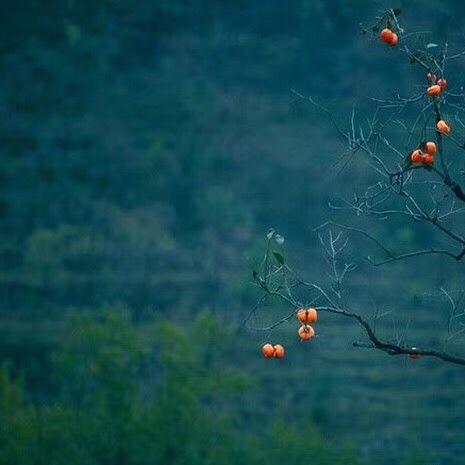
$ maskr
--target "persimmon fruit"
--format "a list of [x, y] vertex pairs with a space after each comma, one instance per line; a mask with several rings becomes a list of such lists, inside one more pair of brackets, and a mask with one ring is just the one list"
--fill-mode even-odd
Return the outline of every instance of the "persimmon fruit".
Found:
[[278, 344], [274, 346], [274, 357], [280, 359], [284, 358], [285, 356], [285, 350], [283, 346], [279, 344]]
[[436, 82], [438, 83], [436, 84], [440, 86], [442, 91], [446, 90], [448, 86], [447, 80], [443, 78], [441, 78]]
[[443, 120], [441, 120], [437, 122], [437, 129], [439, 133], [446, 135], [450, 134], [451, 130], [450, 126]]
[[427, 80], [432, 83], [436, 83], [437, 77], [436, 75], [430, 72], [427, 75]]
[[423, 154], [421, 150], [420, 149], [416, 149], [418, 150], [413, 151], [411, 155], [411, 161], [414, 163], [421, 163], [423, 160]]
[[265, 358], [273, 358], [275, 354], [275, 348], [269, 343], [268, 343], [264, 345], [262, 349], [262, 352]]
[[423, 162], [428, 165], [433, 165], [435, 160], [435, 157], [433, 155], [429, 155], [429, 154], [424, 157]]
[[392, 30], [388, 28], [384, 28], [381, 32], [380, 34], [380, 38], [382, 42], [389, 44], [391, 44], [392, 39], [394, 34]]
[[442, 88], [437, 84], [435, 84], [427, 88], [427, 94], [430, 96], [435, 97], [440, 95], [442, 91]]
[[435, 143], [433, 142], [427, 142], [425, 145], [425, 149], [427, 154], [432, 155], [434, 156], [437, 152], [437, 147]]
[[391, 39], [388, 45], [395, 46], [398, 44], [399, 40], [398, 35], [395, 33], [393, 33]]
[[304, 324], [299, 328], [298, 333], [302, 341], [307, 341], [311, 339], [315, 336], [315, 332], [312, 326]]
[[[408, 355], [409, 359], [416, 360], [420, 359], [421, 357], [422, 359], [422, 355], [418, 353], [412, 353]], [[416, 350], [416, 347], [413, 347], [412, 350]]]
[[308, 308], [306, 309], [300, 309], [297, 313], [297, 317], [300, 322], [304, 324], [313, 323], [317, 322], [318, 316], [317, 310], [313, 308]]
[[409, 356], [408, 357], [413, 360], [417, 360], [421, 358], [422, 356], [419, 354], [409, 354]]

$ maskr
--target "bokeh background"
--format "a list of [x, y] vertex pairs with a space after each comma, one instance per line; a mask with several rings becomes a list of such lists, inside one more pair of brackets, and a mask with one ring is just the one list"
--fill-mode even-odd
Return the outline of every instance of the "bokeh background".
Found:
[[[359, 31], [359, 23], [369, 23], [388, 3], [368, 0], [266, 0], [144, 0], [135, 1], [78, 0], [2, 2], [0, 46], [0, 465], [100, 465], [359, 464], [465, 464], [465, 370], [429, 360], [414, 362], [350, 346], [361, 334], [353, 323], [323, 316], [317, 341], [305, 346], [296, 342], [295, 323], [277, 329], [272, 335], [246, 331], [239, 325], [258, 299], [251, 272], [263, 252], [265, 234], [271, 226], [285, 237], [287, 258], [305, 275], [316, 280], [324, 278], [323, 262], [313, 228], [333, 216], [327, 203], [335, 194], [348, 195], [371, 176], [362, 163], [336, 174], [333, 163], [344, 147], [325, 116], [291, 92], [291, 88], [327, 104], [346, 125], [353, 104], [369, 110], [374, 106], [366, 97], [412, 92], [419, 83], [419, 70]], [[408, 337], [414, 342], [439, 343], [445, 315], [438, 300], [417, 298], [429, 290], [462, 280], [461, 267], [447, 267], [441, 260], [400, 263], [374, 273], [362, 264], [351, 291], [367, 311], [384, 306], [399, 310], [380, 327], [388, 336], [406, 325], [402, 315], [409, 314]], [[431, 31], [432, 42], [449, 39], [455, 51], [464, 47], [465, 4], [458, 0], [415, 0], [402, 2], [402, 19], [412, 31]], [[394, 243], [417, 247], [427, 239], [412, 226], [392, 221], [377, 230]], [[278, 364], [261, 359], [260, 346], [270, 337], [288, 347], [288, 358]], [[259, 325], [288, 310], [277, 304], [257, 314], [252, 323]], [[457, 85], [463, 84], [463, 73], [457, 72]]]

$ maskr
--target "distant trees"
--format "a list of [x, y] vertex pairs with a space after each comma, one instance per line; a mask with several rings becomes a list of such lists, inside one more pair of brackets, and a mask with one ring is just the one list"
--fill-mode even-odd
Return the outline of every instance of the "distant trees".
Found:
[[247, 378], [227, 363], [226, 347], [232, 347], [232, 334], [208, 315], [200, 316], [190, 328], [165, 321], [139, 327], [132, 322], [127, 311], [120, 309], [108, 309], [101, 318], [95, 319], [88, 316], [77, 316], [71, 319], [64, 334], [64, 349], [56, 353], [54, 372], [43, 374], [53, 378], [59, 389], [59, 394], [48, 403], [32, 402], [23, 390], [20, 379], [13, 380], [5, 367], [0, 372], [0, 465], [32, 465], [53, 464], [57, 465], [108, 464], [134, 465], [155, 464], [187, 465], [280, 464], [282, 455], [290, 465], [299, 465], [306, 456], [316, 465], [335, 463], [343, 456], [345, 464], [352, 465], [359, 463], [349, 450], [331, 450], [322, 440], [318, 432], [310, 427], [304, 432], [277, 424], [266, 426], [257, 434], [241, 434], [241, 419], [233, 403], [249, 385]]

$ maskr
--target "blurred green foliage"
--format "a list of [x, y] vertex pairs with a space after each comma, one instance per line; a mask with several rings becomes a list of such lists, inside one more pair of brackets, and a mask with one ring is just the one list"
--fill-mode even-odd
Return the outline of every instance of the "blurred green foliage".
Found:
[[[465, 375], [450, 368], [429, 364], [405, 365], [403, 361], [346, 348], [358, 336], [357, 329], [330, 319], [322, 322], [321, 338], [309, 348], [296, 345], [294, 327], [280, 328], [280, 334], [245, 336], [223, 330], [236, 325], [257, 301], [250, 274], [261, 254], [264, 233], [272, 226], [286, 237], [288, 258], [312, 280], [324, 276], [324, 263], [312, 228], [328, 218], [327, 202], [336, 195], [351, 195], [370, 178], [364, 165], [358, 163], [336, 175], [333, 162], [344, 148], [321, 114], [289, 91], [293, 88], [328, 104], [346, 125], [343, 115], [356, 102], [368, 112], [365, 96], [406, 95], [418, 89], [416, 71], [359, 32], [359, 23], [368, 21], [392, 2], [327, 0], [256, 1], [184, 0], [101, 0], [57, 1], [22, 0], [3, 5], [0, 32], [0, 363], [3, 367], [0, 385], [0, 464], [170, 464], [355, 463], [353, 455], [381, 464], [402, 462], [414, 446], [440, 463], [460, 464], [464, 455], [462, 390]], [[441, 262], [414, 272], [401, 266], [357, 281], [352, 290], [368, 313], [376, 306], [399, 306], [403, 315], [412, 315], [413, 340], [438, 342], [438, 328], [445, 319], [435, 306], [413, 305], [409, 297], [447, 283], [461, 282], [460, 270], [444, 272]], [[412, 0], [404, 3], [402, 17], [412, 30], [430, 30], [436, 41], [463, 39], [463, 1]], [[402, 220], [382, 223], [376, 233], [406, 249], [427, 244], [428, 231], [410, 229]], [[263, 364], [258, 350], [265, 337], [279, 338], [290, 350], [283, 364]], [[266, 308], [264, 320], [286, 310], [274, 304]], [[334, 449], [334, 442], [353, 443], [354, 452]], [[392, 333], [391, 320], [379, 330]]]
[[279, 424], [264, 424], [262, 432], [252, 439], [241, 433], [241, 420], [234, 409], [234, 397], [248, 395], [245, 391], [249, 385], [246, 377], [228, 364], [227, 348], [234, 344], [230, 333], [216, 320], [207, 315], [201, 316], [188, 327], [165, 321], [142, 327], [136, 326], [124, 310], [106, 309], [98, 320], [86, 315], [71, 318], [64, 334], [63, 348], [57, 355], [53, 374], [59, 379], [60, 395], [50, 404], [32, 403], [24, 394], [21, 382], [11, 378], [5, 366], [0, 373], [0, 463], [5, 465], [74, 464], [146, 464], [201, 465], [281, 463], [299, 464], [306, 459], [317, 465], [330, 464], [340, 460], [347, 465], [359, 463], [349, 451], [338, 451], [328, 447], [314, 428], [302, 430]]

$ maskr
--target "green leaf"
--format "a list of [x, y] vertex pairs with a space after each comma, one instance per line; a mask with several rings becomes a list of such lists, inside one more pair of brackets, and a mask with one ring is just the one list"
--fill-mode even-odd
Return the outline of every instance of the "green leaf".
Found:
[[283, 265], [285, 261], [283, 255], [281, 253], [274, 251], [273, 254], [275, 258], [280, 265]]

